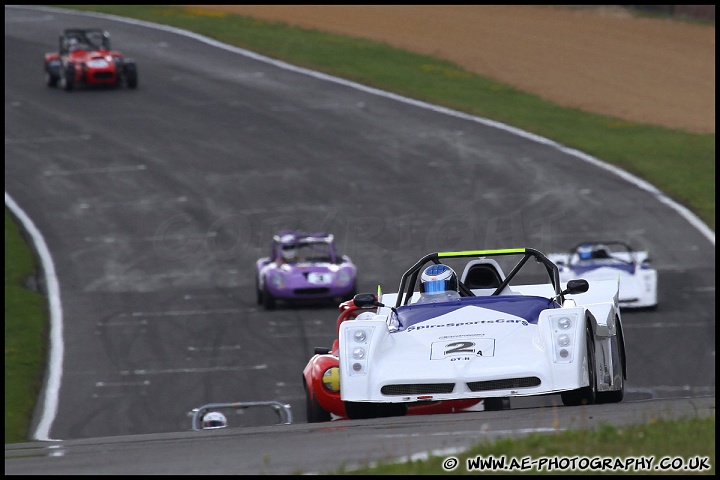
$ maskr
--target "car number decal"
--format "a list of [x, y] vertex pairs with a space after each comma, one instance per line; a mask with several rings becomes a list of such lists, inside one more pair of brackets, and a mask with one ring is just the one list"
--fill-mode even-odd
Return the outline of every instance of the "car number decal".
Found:
[[494, 356], [495, 340], [488, 338], [483, 338], [476, 341], [433, 342], [431, 345], [431, 360], [437, 360], [444, 359], [448, 357], [469, 357], [490, 356]]
[[332, 274], [326, 273], [310, 272], [307, 277], [308, 283], [317, 285], [320, 284], [327, 284], [331, 283], [332, 279]]

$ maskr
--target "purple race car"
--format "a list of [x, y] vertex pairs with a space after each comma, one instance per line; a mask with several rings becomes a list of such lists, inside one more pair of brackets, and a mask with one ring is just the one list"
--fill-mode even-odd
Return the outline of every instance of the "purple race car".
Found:
[[268, 310], [275, 309], [278, 300], [287, 302], [304, 300], [309, 301], [332, 300], [338, 303], [352, 298], [356, 293], [356, 267], [348, 256], [337, 254], [333, 235], [326, 233], [307, 233], [291, 231], [282, 231], [275, 235], [272, 240], [270, 256], [258, 259], [256, 263], [256, 280], [257, 302]]

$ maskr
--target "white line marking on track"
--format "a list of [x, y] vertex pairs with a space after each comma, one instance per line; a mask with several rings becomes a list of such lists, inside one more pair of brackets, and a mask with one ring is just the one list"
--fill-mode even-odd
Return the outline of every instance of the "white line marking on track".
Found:
[[95, 387], [105, 387], [128, 386], [146, 386], [152, 384], [148, 379], [143, 381], [135, 382], [106, 382], [100, 381], [95, 383]]
[[699, 328], [704, 327], [714, 326], [716, 322], [672, 322], [674, 323], [652, 322], [654, 323], [632, 324], [623, 323], [623, 328], [654, 328], [652, 329], [661, 328], [680, 328], [695, 327]]
[[254, 370], [262, 370], [268, 368], [266, 364], [261, 365], [249, 366], [221, 367], [189, 368], [167, 369], [152, 370], [148, 369], [138, 369], [131, 371], [122, 371], [120, 375], [158, 375], [165, 374], [188, 373], [203, 373], [221, 371], [231, 371]]
[[244, 313], [246, 309], [231, 308], [226, 309], [196, 310], [172, 311], [150, 312], [133, 312], [130, 314], [120, 314], [120, 317], [125, 317], [129, 316], [134, 317], [162, 317], [185, 316], [199, 315], [218, 314], [231, 314]]
[[227, 345], [229, 346], [211, 347], [200, 347], [188, 346], [187, 349], [189, 351], [223, 351], [236, 350], [240, 350], [243, 348], [239, 345]]
[[76, 170], [55, 170], [57, 171], [47, 170], [42, 173], [46, 176], [62, 176], [86, 174], [109, 173], [132, 172], [147, 169], [146, 165], [140, 164], [142, 165], [95, 168]]

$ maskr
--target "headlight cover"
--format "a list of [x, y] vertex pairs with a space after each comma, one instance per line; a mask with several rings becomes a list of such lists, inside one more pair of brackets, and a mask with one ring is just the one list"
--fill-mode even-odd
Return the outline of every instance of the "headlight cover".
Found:
[[282, 289], [285, 288], [285, 280], [282, 274], [276, 273], [275, 273], [270, 276], [270, 282], [274, 287], [278, 289]]
[[344, 348], [347, 361], [347, 372], [349, 376], [365, 375], [367, 372], [367, 368], [369, 356], [369, 344], [375, 327], [365, 326], [352, 327], [345, 330], [345, 341]]
[[337, 273], [336, 280], [337, 284], [341, 286], [344, 286], [350, 283], [351, 279], [351, 277], [350, 272], [346, 269], [342, 269]]
[[339, 367], [334, 366], [327, 369], [323, 374], [322, 382], [326, 390], [333, 393], [338, 393], [340, 390], [340, 384]]
[[109, 63], [109, 62], [104, 59], [92, 59], [87, 62], [87, 66], [90, 68], [108, 68], [110, 64]]
[[555, 363], [572, 363], [574, 359], [574, 353], [576, 337], [576, 328], [578, 320], [576, 313], [571, 315], [565, 315], [551, 316], [550, 319], [552, 331], [553, 355], [553, 359]]

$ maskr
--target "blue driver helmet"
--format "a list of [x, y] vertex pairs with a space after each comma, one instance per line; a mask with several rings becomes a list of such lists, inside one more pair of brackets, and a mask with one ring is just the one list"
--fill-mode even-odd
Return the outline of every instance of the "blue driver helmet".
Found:
[[585, 260], [591, 259], [593, 254], [593, 250], [591, 245], [583, 245], [578, 248], [577, 252], [580, 259]]
[[428, 294], [438, 294], [449, 291], [458, 292], [458, 283], [457, 276], [453, 269], [446, 265], [442, 264], [436, 264], [428, 267], [424, 270], [421, 276], [421, 284], [420, 288], [421, 292]]

